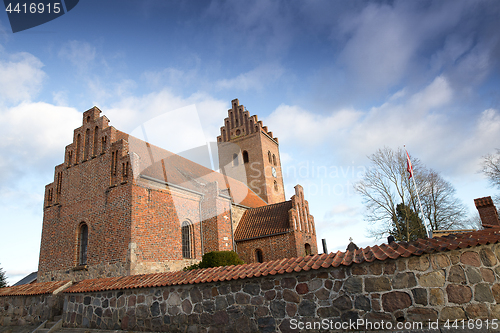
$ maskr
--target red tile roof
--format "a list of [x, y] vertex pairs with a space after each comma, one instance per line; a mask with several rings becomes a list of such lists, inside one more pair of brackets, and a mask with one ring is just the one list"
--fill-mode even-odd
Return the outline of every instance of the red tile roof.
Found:
[[217, 182], [220, 190], [228, 190], [234, 202], [250, 208], [259, 207], [267, 203], [245, 185], [246, 184], [205, 167], [188, 159], [156, 146], [152, 145], [132, 136], [119, 132], [122, 136], [127, 135], [125, 139], [129, 144], [130, 152], [138, 155], [138, 166], [140, 174], [146, 176], [162, 181], [181, 186], [190, 190], [199, 191], [200, 187], [208, 183]]
[[402, 257], [418, 256], [423, 254], [453, 250], [500, 242], [500, 228], [489, 229], [454, 235], [445, 236], [434, 239], [422, 239], [412, 242], [394, 242], [389, 245], [385, 244], [363, 248], [358, 250], [285, 259], [260, 263], [192, 270], [120, 277], [85, 280], [75, 284], [64, 291], [70, 293], [89, 292], [138, 288], [146, 288], [234, 280], [255, 277], [304, 271], [315, 270], [322, 268], [345, 266], [378, 260], [395, 259]]
[[235, 240], [240, 241], [244, 240], [264, 237], [272, 235], [284, 233], [290, 231], [289, 215], [289, 211], [292, 207], [292, 200], [247, 210], [243, 215], [239, 223], [235, 232]]
[[70, 281], [52, 281], [50, 282], [36, 283], [17, 286], [8, 287], [4, 288], [0, 288], [0, 297], [5, 296], [22, 296], [33, 295], [50, 294], [69, 283]]

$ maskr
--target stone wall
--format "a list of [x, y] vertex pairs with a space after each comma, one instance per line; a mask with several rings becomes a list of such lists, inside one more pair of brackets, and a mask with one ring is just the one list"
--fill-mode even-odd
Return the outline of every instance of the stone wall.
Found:
[[53, 318], [54, 316], [61, 315], [64, 301], [64, 296], [60, 294], [47, 294], [49, 295], [26, 296], [10, 296], [0, 297], [0, 326], [19, 325], [33, 325]]
[[485, 319], [500, 318], [500, 244], [496, 244], [419, 256], [352, 265], [348, 267], [327, 268], [215, 283], [194, 284], [168, 287], [147, 288], [65, 295], [63, 325], [73, 327], [157, 331], [172, 331], [179, 330], [198, 331], [210, 328], [216, 331], [261, 332], [289, 332], [301, 322], [314, 324], [326, 319], [331, 325], [362, 319], [375, 323], [422, 322], [424, 326], [431, 322], [461, 319]]

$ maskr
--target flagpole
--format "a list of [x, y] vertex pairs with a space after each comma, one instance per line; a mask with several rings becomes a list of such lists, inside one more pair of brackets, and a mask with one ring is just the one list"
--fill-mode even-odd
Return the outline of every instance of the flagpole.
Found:
[[423, 220], [426, 231], [427, 236], [428, 238], [432, 238], [432, 227], [430, 231], [429, 228], [426, 224], [425, 216], [423, 212], [421, 201], [419, 196], [418, 189], [416, 185], [415, 177], [413, 175], [413, 170], [409, 155], [406, 149], [405, 144], [404, 146], [407, 157], [407, 163], [408, 167], [407, 168], [410, 173], [410, 178], [413, 178], [413, 181], [417, 196], [422, 216], [422, 220]]

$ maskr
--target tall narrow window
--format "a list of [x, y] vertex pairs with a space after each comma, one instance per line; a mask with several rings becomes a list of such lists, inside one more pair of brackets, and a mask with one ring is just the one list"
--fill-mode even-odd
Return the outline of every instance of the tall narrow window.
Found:
[[102, 141], [101, 144], [101, 154], [105, 153], [107, 146], [106, 148], [107, 141], [107, 137], [105, 136], [103, 136], [101, 140]]
[[310, 244], [306, 243], [305, 246], [305, 255], [311, 255], [311, 248]]
[[75, 163], [78, 164], [80, 161], [80, 151], [81, 139], [81, 135], [79, 134], [77, 135], [76, 146], [76, 159]]
[[72, 161], [73, 153], [72, 151], [69, 151], [68, 154], [67, 167], [70, 167], [72, 165]]
[[256, 261], [259, 263], [263, 263], [264, 262], [263, 259], [263, 254], [262, 250], [258, 249], [255, 252], [256, 257]]
[[115, 175], [114, 174], [115, 164], [115, 152], [112, 152], [111, 165], [111, 176]]
[[238, 156], [237, 154], [233, 154], [233, 166], [237, 166], [239, 165]]
[[274, 153], [272, 156], [273, 165], [276, 166], [277, 164], [276, 157]]
[[118, 155], [118, 151], [116, 151], [114, 157], [114, 164], [113, 175], [116, 176], [117, 174], [117, 167], [118, 161], [117, 159]]
[[59, 201], [60, 199], [62, 184], [62, 172], [59, 172], [57, 175], [56, 193], [56, 200]]
[[242, 156], [243, 154], [243, 161], [244, 163], [248, 163], [249, 161], [248, 153], [247, 151], [243, 151]]
[[94, 135], [93, 150], [93, 156], [94, 158], [97, 154], [98, 138], [98, 126], [96, 126], [94, 131]]
[[88, 129], [86, 130], [85, 139], [84, 156], [84, 161], [86, 161], [88, 159], [89, 155], [90, 137], [90, 129]]
[[193, 242], [192, 227], [189, 221], [184, 221], [182, 224], [181, 228], [182, 240], [182, 252], [183, 258], [192, 258], [193, 256], [193, 250], [192, 252]]
[[79, 265], [86, 265], [87, 263], [88, 238], [88, 226], [84, 223], [80, 225], [79, 236]]
[[271, 165], [272, 163], [272, 155], [270, 151], [268, 151], [268, 160]]

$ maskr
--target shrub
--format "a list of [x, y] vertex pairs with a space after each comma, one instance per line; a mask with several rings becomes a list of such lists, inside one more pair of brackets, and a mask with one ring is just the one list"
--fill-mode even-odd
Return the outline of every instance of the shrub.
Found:
[[189, 270], [201, 268], [206, 268], [223, 266], [236, 265], [245, 264], [239, 257], [237, 253], [233, 251], [213, 251], [207, 253], [203, 255], [201, 262], [192, 265], [183, 269], [185, 270]]

